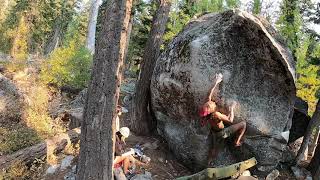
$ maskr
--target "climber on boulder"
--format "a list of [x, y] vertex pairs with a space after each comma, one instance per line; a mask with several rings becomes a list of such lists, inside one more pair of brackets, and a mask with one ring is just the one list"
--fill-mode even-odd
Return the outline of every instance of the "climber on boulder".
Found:
[[[200, 109], [199, 113], [200, 117], [205, 118], [201, 120], [203, 126], [204, 124], [209, 123], [211, 127], [213, 138], [213, 145], [214, 147], [210, 150], [209, 155], [209, 164], [213, 158], [217, 155], [218, 151], [221, 147], [221, 140], [227, 138], [233, 134], [238, 133], [238, 134], [235, 140], [235, 146], [241, 146], [241, 141], [246, 129], [246, 122], [244, 121], [234, 124], [233, 120], [234, 118], [234, 109], [237, 102], [233, 102], [229, 109], [230, 112], [228, 116], [220, 112], [216, 102], [212, 100], [213, 93], [218, 86], [222, 82], [223, 74], [217, 74], [215, 79], [215, 83], [208, 96], [208, 100]], [[224, 122], [229, 126], [225, 128]]]

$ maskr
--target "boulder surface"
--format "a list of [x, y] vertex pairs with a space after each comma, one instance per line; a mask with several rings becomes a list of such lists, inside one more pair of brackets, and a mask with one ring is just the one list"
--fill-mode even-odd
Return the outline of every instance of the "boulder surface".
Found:
[[167, 141], [170, 148], [181, 161], [190, 168], [197, 170], [207, 166], [208, 152], [212, 145], [209, 127], [202, 127], [198, 115], [198, 109], [206, 100], [208, 93], [213, 85], [216, 73], [223, 73], [223, 79], [218, 92], [215, 93], [215, 99], [220, 99], [216, 103], [228, 113], [228, 108], [233, 101], [237, 102], [235, 113], [235, 122], [246, 121], [247, 125], [246, 136], [242, 147], [234, 149], [232, 143], [226, 142], [226, 148], [220, 152], [214, 162], [214, 166], [226, 165], [255, 156], [259, 164], [259, 171], [271, 171], [279, 162], [288, 139], [281, 136], [284, 132], [290, 130], [295, 94], [295, 65], [291, 54], [281, 38], [267, 22], [245, 12], [236, 10], [215, 14], [207, 14], [189, 23], [173, 40], [166, 48], [157, 61], [151, 83], [152, 107], [157, 120], [157, 130]]

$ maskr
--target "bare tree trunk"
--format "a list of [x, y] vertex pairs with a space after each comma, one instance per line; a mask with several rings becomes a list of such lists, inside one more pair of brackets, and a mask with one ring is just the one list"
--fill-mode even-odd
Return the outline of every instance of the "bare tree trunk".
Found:
[[112, 166], [114, 153], [114, 142], [115, 138], [114, 133], [115, 126], [116, 108], [119, 96], [119, 88], [121, 81], [121, 69], [123, 64], [124, 52], [126, 47], [128, 26], [131, 13], [132, 0], [108, 0], [105, 4], [106, 10], [102, 18], [102, 27], [101, 31], [98, 35], [95, 52], [91, 80], [88, 89], [88, 94], [85, 105], [84, 114], [84, 120], [81, 127], [80, 155], [78, 164], [77, 175], [77, 180], [109, 180], [113, 179]]
[[57, 22], [54, 29], [54, 33], [53, 34], [48, 42], [47, 46], [45, 47], [44, 54], [47, 55], [51, 53], [52, 51], [58, 47], [61, 36], [61, 27], [59, 22]]
[[94, 53], [95, 43], [95, 39], [96, 29], [99, 6], [102, 4], [102, 0], [92, 0], [92, 5], [91, 3], [90, 11], [87, 34], [86, 41], [86, 46], [92, 54]]
[[316, 131], [314, 136], [313, 136], [311, 145], [309, 146], [308, 151], [309, 151], [308, 154], [312, 157], [314, 156], [315, 150], [316, 149], [319, 138], [320, 131], [320, 127], [317, 127], [315, 131]]
[[130, 68], [127, 67], [130, 67], [130, 63], [128, 61], [128, 52], [129, 44], [131, 36], [132, 29], [133, 23], [133, 15], [132, 15], [129, 22], [128, 31], [127, 46], [125, 50], [124, 56], [125, 62], [124, 71], [126, 71]]
[[156, 61], [160, 53], [160, 47], [163, 41], [162, 37], [165, 31], [166, 24], [170, 10], [171, 4], [171, 0], [161, 0], [157, 11], [154, 17], [149, 37], [145, 47], [143, 59], [141, 67], [141, 71], [137, 85], [135, 96], [134, 95], [133, 108], [131, 122], [131, 127], [136, 133], [141, 134], [148, 134], [153, 129], [154, 123], [152, 123], [149, 112], [150, 108], [150, 84], [151, 78]]
[[296, 159], [296, 163], [299, 164], [302, 162], [305, 152], [307, 149], [312, 133], [313, 130], [320, 125], [320, 101], [318, 101], [315, 112], [314, 113], [309, 123], [306, 131], [304, 137], [303, 141], [297, 155]]
[[315, 180], [319, 180], [320, 178], [320, 145], [318, 144], [313, 158], [312, 159], [308, 167], [308, 169], [312, 174]]

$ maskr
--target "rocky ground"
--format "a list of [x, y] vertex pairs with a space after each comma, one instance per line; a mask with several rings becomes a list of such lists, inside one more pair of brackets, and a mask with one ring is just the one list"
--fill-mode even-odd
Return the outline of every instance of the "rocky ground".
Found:
[[[151, 158], [150, 164], [144, 169], [151, 173], [153, 179], [158, 180], [172, 179], [191, 174], [191, 171], [181, 164], [169, 149], [168, 145], [161, 137], [157, 136], [143, 137], [132, 134], [127, 141], [128, 146], [132, 147], [138, 144], [146, 146], [145, 154]], [[55, 159], [50, 161], [46, 159], [36, 159], [32, 164], [22, 168], [19, 166], [10, 172], [15, 174], [9, 178], [4, 178], [0, 175], [4, 179], [15, 179], [21, 177], [20, 179], [44, 179], [71, 180], [75, 179], [75, 174], [79, 151], [79, 146], [75, 145], [72, 149], [66, 149], [61, 153], [59, 153]], [[65, 92], [52, 93], [48, 93], [48, 106], [46, 110], [54, 123], [55, 124], [59, 123], [65, 130], [79, 126], [83, 109], [83, 105], [85, 98], [85, 91], [80, 92], [79, 96], [71, 97]], [[17, 86], [14, 88], [10, 88], [22, 97], [21, 102], [32, 104], [32, 96], [39, 95], [32, 93], [34, 89], [33, 84], [29, 82], [30, 79], [34, 80], [33, 76], [37, 74], [34, 69], [28, 69], [24, 71], [16, 74], [10, 74], [3, 73], [0, 83], [7, 83], [6, 87]], [[121, 87], [121, 105], [126, 109], [128, 109], [134, 89], [135, 79], [126, 79]], [[291, 171], [289, 166], [278, 167], [279, 171], [275, 171], [270, 175], [270, 179], [295, 179]], [[11, 121], [5, 121], [6, 126], [10, 126], [10, 132], [15, 132], [19, 126], [16, 124], [23, 124], [23, 128], [28, 128], [26, 123]], [[10, 91], [6, 90], [2, 85], [0, 96], [6, 102], [10, 98], [16, 101], [16, 97], [11, 97]], [[121, 117], [121, 126], [127, 126], [129, 122], [129, 113], [124, 113]], [[40, 140], [26, 144], [20, 148], [29, 147]], [[0, 131], [0, 141], [6, 138]], [[17, 107], [11, 104], [4, 108]], [[303, 172], [301, 172], [300, 178], [303, 176]], [[295, 173], [300, 170], [294, 169]], [[6, 109], [6, 113], [11, 110]], [[27, 176], [22, 174], [27, 172]]]
[[[144, 137], [132, 135], [128, 138], [127, 143], [129, 147], [138, 144], [143, 144], [147, 147], [144, 153], [152, 159], [149, 165], [145, 167], [144, 166], [145, 170], [151, 173], [153, 179], [158, 180], [174, 179], [174, 178], [190, 174], [190, 172], [174, 158], [168, 149], [166, 143], [160, 140], [156, 137]], [[55, 179], [59, 180], [62, 179], [69, 180], [73, 180], [75, 175], [76, 164], [79, 156], [69, 156], [62, 158], [58, 165], [49, 166], [44, 175], [44, 179], [50, 180]], [[68, 168], [61, 168], [66, 166]]]
[[[1, 102], [6, 105], [1, 114], [1, 128], [10, 127], [10, 132], [20, 132], [21, 128], [24, 129], [29, 128], [23, 117], [23, 111], [27, 103], [32, 104], [30, 96], [37, 95], [32, 93], [35, 87], [35, 77], [37, 73], [31, 71], [35, 69], [30, 68], [14, 73], [6, 71], [5, 67], [1, 64], [1, 76], [0, 83], [2, 84], [0, 96]], [[64, 179], [74, 179], [79, 152], [78, 145], [76, 145], [71, 149], [67, 149], [57, 155], [53, 161], [49, 161], [45, 159], [37, 159], [31, 164], [27, 166], [21, 165], [11, 168], [6, 175], [0, 176], [0, 179], [14, 179], [18, 178], [23, 179], [55, 179], [59, 180]], [[143, 137], [132, 135], [127, 139], [128, 147], [132, 147], [137, 144], [144, 144], [146, 147], [145, 154], [151, 158], [151, 163], [144, 169], [151, 173], [153, 179], [172, 179], [181, 176], [191, 174], [188, 170], [176, 160], [169, 150], [166, 143], [159, 137]], [[58, 122], [67, 130], [69, 126], [79, 126], [71, 123], [72, 118], [77, 120], [82, 114], [84, 100], [83, 93], [76, 97], [70, 97], [67, 92], [58, 93], [52, 93], [52, 91], [48, 91], [48, 102], [47, 111], [52, 121]], [[122, 87], [122, 92], [121, 97], [125, 99], [121, 104], [126, 104], [131, 99], [127, 95], [134, 91], [134, 83], [128, 81], [127, 85]], [[10, 147], [5, 147], [11, 151], [2, 151], [1, 155], [9, 154], [21, 148], [24, 148], [40, 142], [41, 138], [36, 140], [30, 140], [29, 144], [23, 144], [12, 151]], [[3, 144], [7, 137], [0, 131], [0, 139]], [[123, 118], [123, 126], [129, 121]], [[7, 102], [17, 102], [13, 104]], [[18, 102], [23, 104], [18, 106]], [[32, 133], [34, 130], [31, 127]]]

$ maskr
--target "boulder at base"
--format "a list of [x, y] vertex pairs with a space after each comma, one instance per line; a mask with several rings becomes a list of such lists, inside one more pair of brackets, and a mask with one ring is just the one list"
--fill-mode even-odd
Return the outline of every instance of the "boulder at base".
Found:
[[209, 149], [212, 145], [208, 127], [201, 127], [199, 118], [197, 114], [199, 107], [206, 101], [207, 95], [213, 85], [216, 73], [223, 73], [223, 81], [220, 85], [220, 92], [216, 94], [219, 98], [218, 105], [225, 108], [226, 114], [232, 101], [237, 101], [235, 112], [235, 122], [246, 121], [247, 125], [246, 137], [242, 147], [234, 149], [231, 143], [218, 155], [214, 162], [215, 166], [226, 165], [255, 156], [259, 165], [258, 169], [262, 171], [270, 171], [279, 163], [288, 138], [282, 138], [282, 134], [290, 129], [295, 95], [295, 75], [294, 62], [290, 52], [276, 32], [267, 22], [245, 12], [236, 10], [228, 11], [218, 14], [207, 14], [189, 23], [166, 48], [158, 60], [153, 74], [151, 86], [152, 102], [152, 107], [157, 119], [157, 130], [167, 141], [170, 148], [185, 165], [196, 170], [205, 167], [207, 163]]

